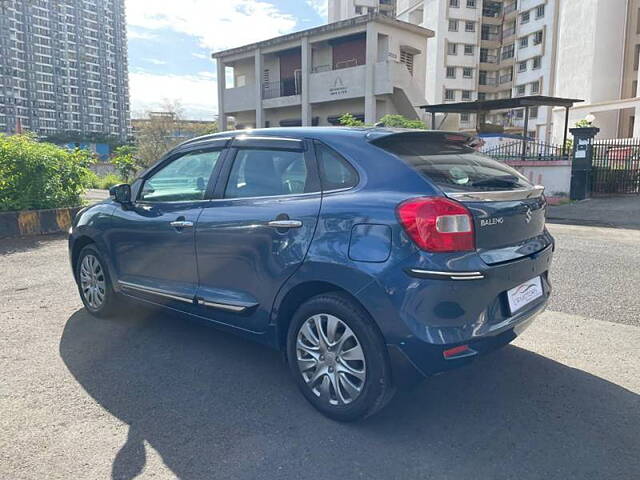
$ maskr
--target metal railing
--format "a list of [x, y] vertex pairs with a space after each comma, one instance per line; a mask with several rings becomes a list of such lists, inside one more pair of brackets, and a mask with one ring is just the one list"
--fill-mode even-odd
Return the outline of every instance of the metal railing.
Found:
[[302, 93], [301, 82], [296, 78], [290, 78], [275, 82], [262, 83], [262, 98], [267, 99], [299, 95]]
[[593, 147], [593, 155], [591, 177], [592, 194], [609, 194], [613, 193], [624, 194], [640, 194], [640, 138], [625, 138], [623, 139], [612, 139], [594, 140]]
[[489, 32], [482, 32], [481, 35], [481, 40], [492, 41], [499, 41], [500, 39], [500, 35], [499, 33]]
[[514, 1], [509, 4], [505, 5], [503, 10], [505, 15], [507, 15], [517, 10], [517, 1]]
[[557, 161], [569, 159], [569, 152], [564, 150], [561, 145], [555, 145], [542, 142], [526, 141], [523, 149], [523, 141], [515, 141], [481, 150], [486, 155], [500, 161], [514, 160], [537, 161]]
[[491, 55], [487, 54], [485, 55], [481, 55], [480, 58], [480, 62], [482, 63], [486, 63], [495, 64], [499, 63], [499, 57], [496, 55]]

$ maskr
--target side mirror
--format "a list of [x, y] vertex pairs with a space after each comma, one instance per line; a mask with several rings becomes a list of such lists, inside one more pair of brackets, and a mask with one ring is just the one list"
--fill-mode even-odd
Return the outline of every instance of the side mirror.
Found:
[[123, 205], [127, 205], [131, 204], [131, 186], [128, 184], [119, 184], [110, 188], [109, 193], [112, 200]]

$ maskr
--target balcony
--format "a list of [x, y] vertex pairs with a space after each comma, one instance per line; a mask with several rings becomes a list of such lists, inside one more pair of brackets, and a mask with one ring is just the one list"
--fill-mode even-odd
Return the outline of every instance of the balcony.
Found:
[[486, 41], [499, 42], [501, 38], [500, 33], [496, 32], [482, 31], [481, 36], [481, 40]]
[[286, 97], [298, 95], [302, 94], [301, 75], [299, 75], [295, 78], [284, 79], [280, 81], [274, 82], [263, 83], [262, 88], [262, 98], [265, 100], [281, 97]]
[[494, 18], [499, 18], [502, 14], [502, 4], [498, 2], [485, 2], [482, 12], [483, 17]]
[[504, 14], [505, 16], [517, 11], [518, 5], [517, 6], [517, 1], [514, 1], [504, 6]]
[[234, 112], [245, 111], [255, 109], [255, 101], [256, 95], [255, 88], [252, 84], [240, 87], [224, 89], [224, 101], [225, 111]]
[[497, 55], [485, 54], [481, 54], [480, 57], [480, 62], [483, 63], [494, 64], [498, 64], [499, 62], [499, 58]]
[[511, 73], [507, 74], [500, 75], [499, 79], [499, 83], [500, 85], [514, 81], [513, 80], [513, 74]]

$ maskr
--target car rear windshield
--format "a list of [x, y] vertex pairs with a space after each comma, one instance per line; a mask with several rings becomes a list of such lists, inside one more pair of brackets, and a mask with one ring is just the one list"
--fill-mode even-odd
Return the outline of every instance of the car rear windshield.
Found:
[[528, 188], [532, 186], [527, 179], [513, 168], [492, 159], [468, 146], [467, 137], [437, 133], [426, 133], [419, 134], [397, 134], [377, 139], [372, 143], [401, 158], [422, 175], [446, 192], [490, 191]]

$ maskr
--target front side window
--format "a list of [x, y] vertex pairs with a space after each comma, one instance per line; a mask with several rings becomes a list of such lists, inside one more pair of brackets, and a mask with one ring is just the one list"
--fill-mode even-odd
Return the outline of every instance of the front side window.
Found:
[[322, 187], [324, 191], [351, 188], [357, 185], [358, 181], [358, 175], [356, 171], [347, 161], [334, 151], [324, 145], [317, 143], [315, 148], [319, 164]]
[[167, 202], [203, 200], [213, 171], [219, 159], [220, 151], [210, 151], [206, 152], [197, 152], [189, 153], [174, 160], [151, 175], [144, 183], [138, 200], [148, 202]]
[[309, 173], [303, 152], [293, 151], [258, 149], [240, 149], [236, 155], [225, 190], [225, 198], [240, 198], [289, 195], [316, 191], [313, 184], [313, 178]]

